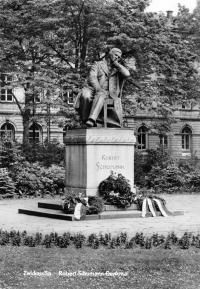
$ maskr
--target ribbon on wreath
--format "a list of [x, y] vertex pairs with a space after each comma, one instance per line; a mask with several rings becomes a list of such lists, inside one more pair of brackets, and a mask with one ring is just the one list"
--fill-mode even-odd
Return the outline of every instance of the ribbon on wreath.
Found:
[[172, 216], [172, 214], [166, 207], [163, 201], [155, 198], [151, 199], [146, 197], [147, 198], [144, 198], [142, 205], [142, 217], [146, 217], [146, 215], [150, 212], [152, 213], [153, 217], [155, 217], [159, 215], [159, 211], [161, 214], [161, 215], [165, 217]]

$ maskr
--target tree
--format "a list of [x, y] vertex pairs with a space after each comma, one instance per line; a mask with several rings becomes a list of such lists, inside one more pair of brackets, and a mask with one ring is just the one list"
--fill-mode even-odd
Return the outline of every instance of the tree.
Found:
[[[109, 14], [113, 16], [112, 26], [113, 36], [109, 37], [107, 41], [112, 45], [116, 45], [122, 49], [127, 59], [135, 59], [136, 70], [132, 72], [132, 79], [136, 79], [142, 88], [136, 96], [136, 104], [137, 108], [153, 109], [158, 113], [164, 116], [168, 116], [171, 112], [172, 106], [182, 103], [182, 101], [188, 99], [193, 82], [197, 75], [194, 63], [196, 59], [196, 55], [191, 49], [190, 44], [183, 40], [182, 32], [178, 25], [161, 14], [151, 13], [145, 13], [145, 8], [148, 3], [147, 1], [135, 1], [129, 0], [125, 1], [116, 1], [110, 2]], [[128, 89], [132, 90], [132, 86]]]
[[124, 91], [124, 106], [127, 113], [133, 114], [139, 109], [147, 109], [156, 118], [161, 115], [167, 122], [173, 111], [174, 104], [179, 104], [192, 98], [191, 92], [196, 84], [197, 74], [194, 62], [197, 58], [196, 51], [192, 50], [190, 44], [185, 40], [181, 22], [182, 16], [178, 16], [175, 23], [166, 18], [163, 14], [146, 13], [145, 8], [149, 5], [149, 0], [71, 0], [67, 1], [63, 0], [34, 0], [30, 1], [14, 0], [0, 0], [0, 32], [2, 37], [0, 43], [2, 50], [0, 57], [4, 67], [15, 75], [16, 81], [12, 86], [23, 86], [25, 93], [25, 105], [23, 109], [18, 102], [24, 124], [24, 142], [28, 142], [28, 126], [31, 116], [31, 110], [35, 108], [34, 98], [42, 91], [48, 91], [49, 98], [45, 102], [61, 106], [61, 111], [68, 119], [73, 118], [72, 125], [77, 121], [77, 117], [73, 109], [63, 103], [60, 98], [57, 104], [51, 96], [62, 94], [67, 90], [76, 95], [78, 91], [83, 85], [90, 66], [93, 61], [102, 59], [111, 47], [116, 46], [122, 49], [124, 57], [123, 62], [131, 69], [131, 77], [126, 83]]
[[[43, 16], [44, 9], [40, 12], [40, 2], [36, 0], [35, 1], [9, 0], [8, 1], [0, 0], [0, 24], [1, 38], [0, 47], [1, 51], [0, 55], [1, 63], [1, 73], [9, 73], [12, 77], [12, 83], [8, 86], [13, 89], [17, 87], [21, 87], [24, 89], [25, 97], [25, 105], [23, 106], [18, 100], [15, 94], [13, 92], [13, 96], [18, 106], [23, 119], [24, 132], [23, 133], [23, 141], [26, 146], [29, 141], [29, 123], [32, 119], [37, 106], [35, 99], [46, 91], [50, 96], [55, 95], [58, 88], [57, 72], [56, 65], [52, 51], [44, 42], [44, 34], [43, 27], [41, 24], [41, 20]], [[53, 102], [54, 101], [46, 97], [44, 104]], [[6, 87], [7, 83], [0, 83]], [[46, 10], [46, 16], [48, 13]]]
[[191, 14], [189, 11], [185, 6], [179, 5], [179, 11], [178, 15], [177, 20], [179, 27], [179, 29], [183, 32], [181, 33], [183, 41], [187, 43], [188, 46], [189, 44], [190, 49], [196, 56], [195, 67], [198, 73], [196, 75], [192, 82], [189, 99], [191, 99], [193, 104], [195, 105], [195, 104], [199, 103], [200, 87], [200, 81], [199, 77], [200, 65], [199, 66], [200, 60], [200, 39], [199, 35], [200, 31], [200, 1], [198, 0], [197, 1], [197, 5], [193, 12]]
[[[73, 64], [74, 71], [84, 78], [86, 70], [94, 60], [99, 60], [103, 54], [107, 52], [109, 48], [116, 46], [122, 49], [124, 56], [124, 63], [130, 66], [132, 60], [131, 78], [126, 82], [124, 104], [126, 112], [133, 115], [139, 109], [146, 109], [156, 118], [160, 115], [165, 120], [161, 127], [166, 126], [168, 130], [171, 122], [169, 119], [177, 105], [181, 104], [189, 98], [194, 101], [191, 91], [194, 87], [198, 75], [194, 63], [197, 58], [195, 51], [191, 50], [190, 43], [184, 40], [184, 36], [180, 22], [176, 19], [176, 23], [166, 17], [162, 14], [150, 13], [146, 13], [145, 8], [150, 4], [148, 0], [140, 1], [136, 0], [92, 1], [88, 0], [84, 1], [77, 0], [73, 0], [68, 3], [61, 1], [56, 2], [56, 6], [58, 10], [54, 10], [59, 24], [59, 28], [54, 30], [54, 42], [50, 44], [58, 53], [64, 59]], [[64, 18], [58, 16], [60, 11], [64, 11]], [[65, 47], [66, 44], [73, 49], [70, 50]]]

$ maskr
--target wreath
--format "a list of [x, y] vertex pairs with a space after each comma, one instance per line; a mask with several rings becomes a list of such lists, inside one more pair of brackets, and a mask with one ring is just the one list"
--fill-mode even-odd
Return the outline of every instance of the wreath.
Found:
[[[147, 198], [151, 199], [151, 200], [155, 199], [161, 201], [165, 206], [166, 204], [166, 200], [161, 197], [158, 196], [154, 194], [154, 190], [149, 190], [144, 188], [140, 190], [138, 190], [137, 196], [136, 194], [134, 202], [138, 205], [138, 209], [141, 210], [142, 210], [143, 201]], [[156, 209], [159, 211], [159, 209], [157, 203], [154, 202], [155, 204]]]
[[100, 194], [106, 202], [108, 202], [113, 205], [117, 206], [119, 208], [126, 208], [131, 206], [131, 205], [134, 201], [135, 195], [131, 192], [131, 188], [129, 180], [128, 180], [121, 174], [116, 175], [112, 170], [111, 173], [109, 177], [101, 182], [99, 186], [99, 192]]
[[78, 199], [87, 209], [86, 211], [86, 215], [89, 215], [101, 213], [103, 210], [104, 203], [102, 199], [98, 197], [94, 196], [83, 197], [79, 195], [80, 196], [74, 196], [68, 195], [62, 200], [61, 205], [61, 209], [67, 214], [74, 214], [75, 207], [76, 205], [76, 201], [74, 201]]

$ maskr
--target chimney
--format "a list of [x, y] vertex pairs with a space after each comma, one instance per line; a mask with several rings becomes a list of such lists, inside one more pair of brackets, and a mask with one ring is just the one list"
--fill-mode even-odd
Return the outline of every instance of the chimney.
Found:
[[173, 15], [173, 11], [167, 10], [169, 11], [165, 11], [167, 12], [167, 17], [168, 19], [172, 19]]

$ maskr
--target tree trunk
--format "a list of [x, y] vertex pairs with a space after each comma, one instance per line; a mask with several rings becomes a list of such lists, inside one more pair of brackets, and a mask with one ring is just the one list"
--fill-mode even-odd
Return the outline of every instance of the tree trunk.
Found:
[[29, 143], [29, 124], [30, 114], [30, 110], [28, 109], [27, 108], [22, 116], [23, 120], [23, 143], [25, 147], [28, 147]]

